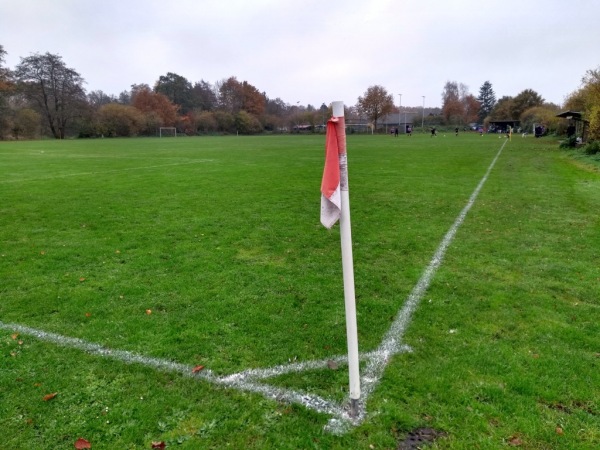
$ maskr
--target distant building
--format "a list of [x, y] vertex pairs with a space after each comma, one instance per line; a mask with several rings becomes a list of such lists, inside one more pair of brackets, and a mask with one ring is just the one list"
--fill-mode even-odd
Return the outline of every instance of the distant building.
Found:
[[405, 134], [406, 132], [407, 126], [413, 126], [413, 115], [416, 113], [408, 112], [399, 112], [401, 113], [394, 112], [386, 115], [380, 118], [377, 123], [378, 129], [377, 131], [384, 131], [387, 133], [393, 130], [397, 127], [399, 128], [399, 134]]

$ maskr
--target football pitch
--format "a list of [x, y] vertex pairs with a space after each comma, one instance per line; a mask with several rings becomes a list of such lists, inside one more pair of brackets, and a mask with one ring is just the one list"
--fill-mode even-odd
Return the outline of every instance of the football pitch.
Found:
[[348, 136], [348, 159], [361, 373], [365, 394], [358, 420], [347, 416], [348, 377], [339, 229], [325, 230], [319, 223], [320, 182], [323, 166], [324, 136], [287, 136], [85, 140], [0, 143], [0, 423], [6, 448], [69, 448], [81, 436], [95, 448], [151, 448], [153, 442], [183, 448], [395, 448], [418, 429], [436, 429], [435, 448], [497, 448], [514, 444], [528, 448], [594, 448], [600, 445], [600, 315], [598, 253], [600, 246], [600, 177], [597, 171], [575, 163], [558, 150], [556, 141], [464, 134], [441, 136]]

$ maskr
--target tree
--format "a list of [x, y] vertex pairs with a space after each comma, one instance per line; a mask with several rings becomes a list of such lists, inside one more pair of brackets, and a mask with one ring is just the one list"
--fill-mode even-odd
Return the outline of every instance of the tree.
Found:
[[111, 137], [126, 137], [136, 135], [140, 130], [144, 123], [144, 116], [138, 109], [132, 106], [115, 103], [109, 103], [100, 107], [98, 114], [98, 131], [103, 135]]
[[248, 135], [260, 133], [262, 130], [262, 125], [255, 116], [246, 111], [242, 110], [235, 115], [235, 125], [236, 129], [240, 134], [244, 134]]
[[21, 58], [21, 63], [16, 67], [15, 75], [19, 83], [19, 88], [47, 120], [49, 126], [53, 136], [58, 139], [65, 138], [67, 126], [80, 112], [86, 101], [83, 85], [84, 79], [74, 69], [68, 68], [62, 60], [61, 56], [49, 53], [43, 55], [35, 54], [26, 58]]
[[4, 49], [2, 45], [0, 45], [0, 96], [4, 92], [8, 91], [11, 86], [10, 79], [10, 73], [9, 69], [4, 67], [5, 57], [7, 53]]
[[585, 119], [589, 121], [589, 137], [596, 140], [600, 139], [600, 66], [596, 69], [588, 70], [582, 79], [582, 83], [580, 88], [569, 96], [565, 103], [566, 108], [572, 110], [584, 113]]
[[377, 129], [377, 121], [383, 116], [393, 111], [394, 107], [393, 96], [386, 91], [386, 89], [379, 85], [375, 85], [369, 87], [363, 96], [358, 96], [357, 108], [372, 122], [375, 129]]
[[6, 68], [4, 66], [5, 57], [7, 53], [4, 49], [2, 45], [0, 45], [0, 138], [4, 137], [5, 132], [8, 132], [10, 126], [8, 101], [12, 88], [12, 84], [10, 80], [10, 71]]
[[145, 115], [145, 125], [143, 130], [145, 134], [154, 134], [157, 128], [163, 126], [175, 126], [178, 118], [178, 106], [173, 104], [165, 95], [158, 93], [152, 91], [148, 85], [143, 84], [141, 85], [133, 85], [131, 92], [131, 104]]
[[475, 96], [471, 94], [467, 94], [463, 100], [464, 108], [464, 123], [467, 124], [477, 122], [479, 117], [479, 113], [481, 109], [481, 104], [478, 99], [474, 97]]
[[463, 102], [461, 100], [461, 92], [466, 91], [466, 86], [461, 83], [461, 85], [454, 81], [447, 81], [442, 92], [442, 114], [446, 123], [449, 124], [460, 124], [463, 120], [465, 110]]
[[40, 128], [41, 118], [40, 114], [32, 109], [28, 108], [22, 108], [17, 111], [14, 118], [12, 131], [15, 139], [19, 139], [20, 136], [30, 139], [35, 138]]
[[480, 103], [473, 95], [469, 93], [468, 88], [465, 84], [452, 81], [447, 81], [442, 94], [442, 115], [446, 124], [462, 125], [475, 122], [478, 117], [478, 113], [480, 109]]
[[496, 104], [496, 99], [494, 91], [492, 85], [489, 81], [485, 81], [481, 87], [480, 86], [479, 95], [477, 98], [480, 104], [480, 109], [478, 115], [479, 121], [483, 122], [486, 117], [490, 115]]
[[504, 96], [498, 100], [494, 108], [490, 114], [489, 118], [492, 120], [517, 120], [513, 115], [514, 106], [513, 108], [514, 98], [510, 96]]
[[192, 84], [184, 77], [169, 71], [166, 75], [160, 76], [154, 87], [154, 92], [164, 94], [173, 104], [178, 105], [181, 113], [185, 114], [193, 108]]
[[199, 111], [194, 113], [193, 114], [193, 122], [196, 132], [207, 133], [215, 132], [218, 127], [217, 121], [215, 118], [213, 113], [208, 111]]
[[555, 132], [558, 128], [561, 122], [559, 118], [555, 116], [561, 111], [557, 105], [550, 104], [546, 104], [541, 106], [535, 106], [524, 111], [519, 117], [520, 123], [520, 127], [525, 131], [533, 132], [533, 128], [535, 124], [544, 124], [545, 128], [550, 132]]
[[259, 117], [264, 114], [265, 111], [266, 95], [262, 93], [255, 87], [246, 81], [242, 81], [242, 110], [243, 110], [255, 116], [255, 117]]
[[88, 93], [87, 98], [88, 103], [92, 108], [97, 109], [104, 105], [111, 103], [117, 103], [117, 99], [114, 96], [105, 94], [102, 90], [95, 90]]
[[217, 131], [226, 133], [230, 132], [235, 131], [235, 120], [234, 115], [226, 111], [218, 110], [213, 113], [213, 115], [217, 124]]
[[233, 76], [218, 83], [218, 100], [219, 108], [231, 114], [235, 114], [242, 109], [243, 99], [243, 91], [241, 83], [237, 79], [237, 78]]
[[511, 119], [518, 119], [525, 110], [538, 106], [542, 106], [544, 103], [544, 99], [538, 93], [531, 89], [525, 89], [516, 96], [513, 100], [511, 107]]
[[235, 77], [231, 77], [219, 83], [218, 89], [219, 97], [219, 104], [220, 108], [230, 113], [235, 114], [243, 110], [258, 117], [265, 113], [266, 96], [255, 87], [246, 81], [240, 82]]
[[196, 82], [192, 88], [191, 96], [194, 109], [198, 109], [206, 111], [210, 111], [214, 110], [217, 106], [217, 97], [213, 88], [207, 81], [201, 80], [200, 82]]

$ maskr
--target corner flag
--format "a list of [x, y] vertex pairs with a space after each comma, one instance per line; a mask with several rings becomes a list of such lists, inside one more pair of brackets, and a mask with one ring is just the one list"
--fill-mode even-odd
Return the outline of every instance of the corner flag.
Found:
[[357, 417], [358, 413], [360, 396], [359, 352], [358, 347], [356, 308], [352, 248], [348, 178], [344, 108], [343, 101], [332, 102], [333, 118], [328, 121], [327, 127], [325, 165], [321, 187], [321, 222], [325, 227], [330, 228], [339, 220], [340, 224], [340, 231], [343, 277], [348, 352], [350, 403], [351, 416]]

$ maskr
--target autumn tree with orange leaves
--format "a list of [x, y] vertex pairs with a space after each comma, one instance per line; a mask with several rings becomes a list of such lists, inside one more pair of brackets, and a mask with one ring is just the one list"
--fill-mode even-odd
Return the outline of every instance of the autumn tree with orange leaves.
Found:
[[175, 126], [178, 119], [178, 106], [173, 104], [164, 94], [154, 92], [149, 86], [145, 84], [131, 86], [131, 105], [143, 113], [145, 122], [142, 132], [146, 134], [155, 134], [157, 127], [168, 126]]
[[481, 105], [475, 96], [469, 93], [467, 86], [462, 83], [458, 83], [455, 81], [446, 81], [442, 95], [442, 115], [446, 124], [459, 125], [463, 125], [477, 121]]

